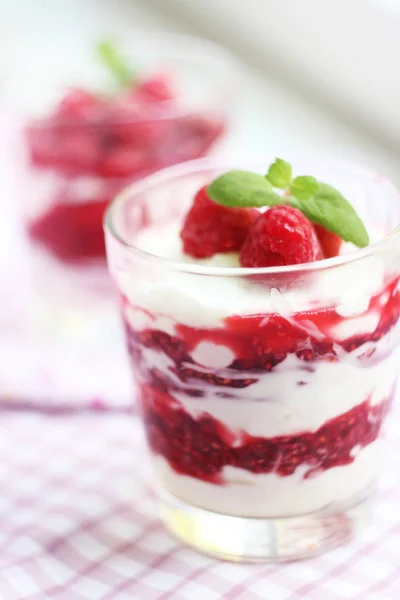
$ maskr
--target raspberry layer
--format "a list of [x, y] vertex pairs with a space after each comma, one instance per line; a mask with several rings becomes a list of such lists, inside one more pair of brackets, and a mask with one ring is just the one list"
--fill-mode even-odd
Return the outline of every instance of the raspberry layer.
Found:
[[296, 435], [267, 438], [249, 436], [246, 432], [234, 432], [206, 413], [196, 419], [187, 413], [173, 397], [148, 386], [141, 385], [141, 401], [148, 442], [153, 452], [164, 457], [175, 472], [215, 483], [223, 483], [222, 472], [224, 468], [230, 466], [257, 474], [273, 473], [283, 477], [292, 475], [298, 467], [304, 467], [303, 476], [307, 478], [315, 476], [328, 469], [351, 464], [360, 450], [376, 440], [389, 407], [390, 399], [384, 400], [379, 405], [371, 406], [368, 400], [336, 418], [329, 421], [315, 432], [300, 432]]

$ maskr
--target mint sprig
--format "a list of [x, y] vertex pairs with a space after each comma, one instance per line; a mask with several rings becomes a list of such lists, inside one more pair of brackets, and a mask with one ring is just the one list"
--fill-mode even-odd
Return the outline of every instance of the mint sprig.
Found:
[[267, 205], [271, 206], [285, 203], [285, 199], [275, 192], [271, 184], [261, 175], [253, 172], [242, 170], [234, 170], [221, 175], [210, 184], [207, 189], [209, 197], [216, 202], [225, 206], [238, 207], [259, 207]]
[[[237, 170], [228, 172], [220, 176], [209, 185], [207, 190], [211, 199], [220, 204], [231, 207], [252, 207], [271, 206], [281, 204], [288, 204], [300, 210], [311, 221], [338, 235], [345, 241], [350, 242], [359, 247], [366, 247], [369, 243], [369, 237], [366, 229], [358, 214], [348, 200], [344, 198], [338, 190], [327, 184], [319, 181], [314, 177], [305, 175], [292, 178], [292, 166], [281, 159], [278, 159], [269, 167], [266, 177], [253, 172]], [[276, 193], [274, 187], [284, 190], [283, 195]]]
[[276, 158], [275, 162], [270, 166], [268, 171], [265, 177], [273, 186], [282, 189], [286, 189], [290, 184], [292, 177], [292, 166], [288, 163], [282, 159]]
[[104, 40], [97, 45], [96, 50], [98, 57], [114, 78], [119, 87], [127, 87], [132, 85], [137, 78], [136, 74], [129, 64], [125, 57], [119, 52], [115, 44], [109, 40]]
[[311, 195], [307, 198], [291, 198], [291, 204], [301, 210], [309, 220], [322, 226], [338, 235], [344, 240], [352, 243], [359, 247], [366, 247], [369, 243], [369, 237], [364, 225], [360, 218], [350, 203], [341, 195], [339, 191], [327, 184], [319, 182], [318, 189], [314, 195]]
[[290, 194], [296, 198], [303, 199], [305, 200], [317, 193], [319, 186], [319, 184], [316, 178], [311, 176], [298, 176], [290, 182], [289, 188]]

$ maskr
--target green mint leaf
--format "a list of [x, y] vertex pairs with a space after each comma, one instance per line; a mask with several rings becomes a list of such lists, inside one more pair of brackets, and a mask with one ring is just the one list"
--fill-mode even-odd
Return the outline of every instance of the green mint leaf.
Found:
[[265, 176], [268, 181], [275, 187], [282, 189], [288, 188], [291, 182], [292, 176], [292, 166], [288, 163], [282, 159], [276, 158], [275, 162], [270, 166], [267, 175]]
[[111, 41], [105, 40], [97, 45], [97, 55], [104, 65], [111, 73], [118, 83], [119, 87], [126, 87], [132, 85], [136, 78], [134, 71], [130, 67], [126, 60], [119, 52], [115, 46]]
[[210, 198], [216, 202], [225, 206], [232, 207], [259, 207], [268, 205], [285, 204], [285, 199], [273, 191], [271, 184], [261, 175], [253, 172], [241, 170], [234, 170], [223, 174], [217, 178], [207, 187], [207, 191]]
[[318, 189], [315, 194], [306, 198], [291, 198], [291, 204], [302, 211], [308, 219], [323, 226], [328, 230], [337, 234], [344, 240], [352, 243], [359, 247], [366, 247], [369, 243], [369, 237], [364, 225], [356, 212], [350, 203], [341, 195], [339, 191], [327, 184], [319, 182]]
[[289, 188], [291, 195], [295, 197], [300, 199], [305, 200], [311, 196], [315, 195], [319, 187], [318, 181], [314, 177], [310, 176], [298, 176], [292, 180]]

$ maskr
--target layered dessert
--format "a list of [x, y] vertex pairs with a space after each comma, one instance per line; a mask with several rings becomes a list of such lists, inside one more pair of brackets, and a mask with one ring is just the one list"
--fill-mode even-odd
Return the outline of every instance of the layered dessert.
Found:
[[30, 174], [29, 195], [28, 233], [32, 240], [56, 258], [67, 263], [79, 263], [96, 260], [104, 260], [105, 252], [102, 222], [104, 211], [110, 200], [124, 187], [131, 182], [168, 165], [205, 155], [224, 131], [224, 121], [218, 112], [197, 112], [185, 105], [185, 91], [180, 89], [173, 73], [159, 72], [148, 74], [136, 73], [112, 44], [102, 42], [98, 49], [99, 56], [113, 79], [113, 85], [106, 91], [79, 88], [69, 89], [45, 117], [32, 119], [26, 127], [24, 139]]
[[138, 385], [140, 408], [158, 479], [172, 495], [189, 504], [222, 514], [268, 518], [302, 515], [326, 509], [352, 505], [369, 493], [381, 468], [382, 430], [393, 396], [397, 372], [400, 301], [400, 277], [394, 264], [389, 268], [384, 258], [369, 251], [369, 244], [385, 234], [365, 225], [353, 206], [337, 189], [308, 175], [293, 177], [291, 166], [278, 158], [265, 175], [242, 171], [226, 172], [197, 191], [185, 216], [142, 221], [132, 241], [142, 254], [135, 273], [116, 273], [122, 296], [122, 307], [130, 357]]

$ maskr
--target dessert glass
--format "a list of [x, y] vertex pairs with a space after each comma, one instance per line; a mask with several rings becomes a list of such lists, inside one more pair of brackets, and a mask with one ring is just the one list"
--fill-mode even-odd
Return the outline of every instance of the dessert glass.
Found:
[[109, 269], [119, 291], [131, 364], [138, 391], [138, 401], [154, 468], [162, 519], [176, 536], [201, 551], [224, 559], [254, 561], [295, 559], [318, 553], [347, 541], [366, 518], [382, 465], [382, 433], [394, 392], [398, 367], [400, 296], [400, 228], [399, 192], [385, 179], [367, 171], [331, 161], [292, 160], [296, 174], [310, 173], [338, 188], [352, 202], [368, 227], [380, 232], [381, 240], [366, 248], [323, 261], [302, 265], [252, 269], [217, 267], [156, 256], [137, 246], [142, 231], [154, 226], [154, 241], [159, 249], [164, 223], [182, 219], [197, 189], [230, 168], [246, 168], [262, 172], [272, 158], [227, 165], [210, 158], [169, 168], [126, 189], [107, 210], [105, 225]]
[[35, 281], [47, 308], [53, 303], [70, 311], [75, 306], [93, 309], [93, 301], [103, 302], [110, 288], [107, 274], [102, 223], [104, 211], [110, 200], [129, 183], [169, 165], [207, 155], [224, 136], [236, 84], [236, 64], [228, 52], [212, 43], [187, 36], [160, 34], [135, 34], [129, 44], [121, 44], [121, 48], [139, 75], [146, 77], [159, 73], [169, 75], [176, 88], [176, 98], [139, 107], [113, 104], [96, 118], [47, 117], [71, 85], [102, 92], [110, 88], [106, 70], [87, 51], [85, 60], [79, 54], [52, 57], [50, 49], [45, 64], [37, 65], [34, 60], [19, 79], [13, 76], [4, 86], [7, 103], [12, 111], [15, 135], [12, 151], [18, 177], [15, 193], [19, 198], [31, 247], [29, 251]]

